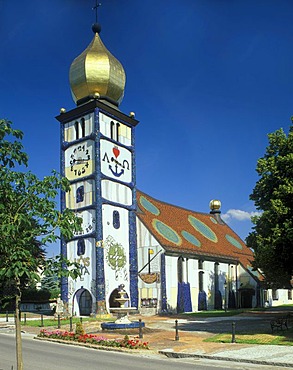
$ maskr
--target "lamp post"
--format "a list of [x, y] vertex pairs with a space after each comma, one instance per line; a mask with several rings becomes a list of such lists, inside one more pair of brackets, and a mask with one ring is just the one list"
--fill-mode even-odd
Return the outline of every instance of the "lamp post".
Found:
[[225, 294], [224, 299], [224, 307], [226, 313], [227, 310], [227, 282], [225, 278], [224, 285], [224, 296]]

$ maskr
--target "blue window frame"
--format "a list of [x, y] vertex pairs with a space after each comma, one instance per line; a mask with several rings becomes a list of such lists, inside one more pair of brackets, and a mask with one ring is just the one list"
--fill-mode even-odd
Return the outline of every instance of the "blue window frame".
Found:
[[120, 215], [118, 211], [116, 210], [114, 211], [113, 212], [113, 226], [115, 229], [119, 229], [120, 227]]
[[84, 186], [82, 185], [83, 186], [79, 186], [76, 190], [76, 203], [83, 202], [84, 200]]
[[84, 255], [85, 251], [85, 243], [84, 239], [79, 239], [77, 242], [77, 255], [79, 256]]

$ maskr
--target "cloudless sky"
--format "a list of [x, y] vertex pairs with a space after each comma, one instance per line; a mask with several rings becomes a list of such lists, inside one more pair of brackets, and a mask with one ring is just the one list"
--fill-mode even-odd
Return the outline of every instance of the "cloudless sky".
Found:
[[[220, 199], [222, 203], [222, 214], [227, 223], [244, 239], [248, 234], [252, 225], [248, 217], [256, 210], [249, 197], [258, 178], [255, 169], [258, 158], [264, 155], [268, 141], [266, 135], [282, 127], [287, 133], [293, 111], [293, 0], [101, 0], [98, 18], [102, 28], [101, 37], [106, 47], [124, 66], [127, 78], [125, 96], [120, 108], [126, 114], [133, 110], [140, 122], [136, 130], [137, 185], [139, 189], [160, 200], [200, 212], [209, 212], [210, 199]], [[59, 170], [60, 149], [59, 124], [54, 118], [62, 106], [69, 110], [76, 107], [71, 97], [68, 76], [70, 64], [88, 45], [94, 37], [90, 27], [95, 20], [94, 0], [60, 0], [40, 1], [0, 0], [0, 117], [13, 121], [14, 127], [25, 132], [24, 146], [29, 156], [29, 169], [41, 177], [49, 174], [53, 168]]]

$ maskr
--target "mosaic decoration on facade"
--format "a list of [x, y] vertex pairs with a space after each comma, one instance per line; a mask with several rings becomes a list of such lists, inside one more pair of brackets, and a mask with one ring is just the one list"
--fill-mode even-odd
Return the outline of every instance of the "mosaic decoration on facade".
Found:
[[156, 206], [143, 196], [141, 196], [139, 200], [141, 205], [149, 212], [157, 216], [160, 215], [160, 211]]
[[153, 219], [152, 224], [156, 231], [163, 237], [169, 241], [177, 245], [181, 245], [182, 244], [182, 240], [180, 236], [178, 235], [176, 231], [171, 228], [171, 227], [156, 219]]
[[181, 232], [182, 236], [190, 243], [196, 246], [197, 247], [201, 247], [201, 243], [195, 236], [184, 230], [182, 231]]
[[126, 258], [125, 252], [123, 246], [119, 243], [117, 243], [113, 237], [109, 235], [106, 239], [104, 245], [105, 245], [106, 257], [106, 261], [108, 265], [111, 269], [115, 271], [115, 279], [118, 280], [119, 276], [119, 275], [123, 274], [125, 280], [128, 280], [127, 272], [126, 267], [125, 269], [127, 259]]
[[215, 233], [204, 223], [193, 216], [189, 214], [188, 219], [189, 223], [201, 234], [206, 238], [210, 240], [215, 243], [219, 242], [218, 241], [218, 239]]
[[231, 236], [227, 234], [226, 233], [225, 237], [228, 242], [237, 248], [241, 250], [242, 250], [242, 246], [236, 239]]

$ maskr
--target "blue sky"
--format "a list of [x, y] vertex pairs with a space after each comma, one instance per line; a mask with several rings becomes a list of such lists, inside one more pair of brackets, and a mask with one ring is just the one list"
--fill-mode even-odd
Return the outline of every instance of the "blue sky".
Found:
[[[256, 162], [264, 153], [267, 145], [267, 135], [282, 126], [287, 133], [293, 111], [293, 48], [293, 0], [112, 0], [103, 0], [99, 11], [99, 21], [102, 26], [101, 38], [106, 46], [123, 64], [127, 78], [125, 96], [120, 108], [125, 114], [134, 111], [139, 122], [136, 131], [137, 165], [137, 185], [139, 189], [160, 200], [201, 212], [209, 212], [209, 200], [220, 199], [222, 203], [222, 214], [227, 223], [244, 239], [252, 228], [249, 217], [256, 209], [248, 197], [257, 181]], [[13, 121], [15, 127], [25, 132], [24, 146], [30, 158], [30, 169], [41, 177], [49, 174], [52, 169], [59, 169], [59, 125], [55, 118], [62, 106], [69, 110], [75, 106], [71, 97], [68, 79], [69, 67], [74, 58], [84, 50], [94, 37], [90, 27], [95, 18], [92, 8], [95, 0], [0, 1], [0, 117]]]

